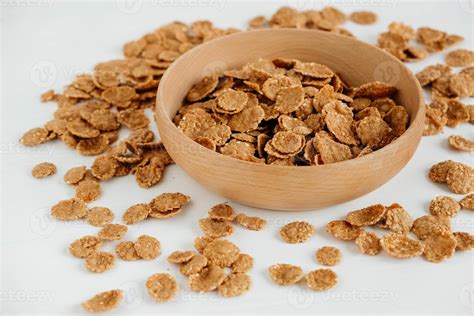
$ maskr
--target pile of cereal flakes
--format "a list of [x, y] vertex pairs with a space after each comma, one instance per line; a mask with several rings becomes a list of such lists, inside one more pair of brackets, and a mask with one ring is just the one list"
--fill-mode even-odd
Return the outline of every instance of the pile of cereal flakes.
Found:
[[[146, 112], [153, 108], [161, 76], [177, 57], [201, 43], [240, 30], [215, 28], [210, 21], [199, 21], [189, 25], [173, 22], [123, 46], [124, 58], [97, 64], [93, 73], [80, 75], [60, 93], [49, 90], [40, 97], [43, 102], [54, 101], [58, 106], [53, 118], [42, 126], [27, 131], [19, 141], [26, 146], [35, 146], [57, 139], [82, 155], [97, 156], [92, 166], [74, 166], [64, 174], [64, 182], [74, 188], [76, 196], [58, 202], [51, 210], [51, 216], [60, 221], [82, 220], [98, 229], [97, 234], [82, 236], [69, 245], [70, 255], [82, 259], [85, 270], [100, 274], [113, 268], [117, 257], [123, 261], [154, 260], [162, 254], [161, 242], [153, 236], [141, 235], [135, 240], [125, 240], [129, 225], [135, 225], [145, 220], [164, 220], [180, 215], [192, 199], [183, 193], [163, 193], [148, 202], [130, 205], [121, 216], [122, 224], [114, 223], [115, 213], [107, 207], [87, 207], [101, 195], [101, 181], [133, 173], [139, 186], [149, 188], [159, 183], [166, 166], [174, 163], [161, 142], [156, 140]], [[392, 86], [377, 82], [354, 88], [346, 87], [340, 77], [324, 65], [293, 60], [254, 61], [240, 69], [228, 70], [219, 77], [205, 78], [188, 93], [186, 103], [176, 116], [175, 122], [189, 136], [204, 146], [236, 158], [262, 163], [290, 165], [312, 165], [336, 162], [361, 156], [382, 147], [403, 133], [407, 127], [408, 116], [404, 107], [396, 105], [390, 98], [397, 90]], [[474, 169], [467, 165], [449, 160], [434, 165], [427, 175], [433, 182], [445, 183], [453, 193], [466, 195], [460, 199], [444, 196], [434, 197], [429, 206], [430, 214], [414, 219], [400, 204], [374, 205], [349, 213], [345, 219], [332, 221], [326, 225], [326, 232], [337, 239], [354, 242], [362, 253], [373, 256], [383, 251], [398, 259], [422, 255], [431, 262], [439, 262], [450, 257], [457, 251], [473, 250], [474, 236], [466, 232], [452, 232], [450, 220], [461, 211], [474, 209]], [[254, 265], [254, 257], [240, 251], [238, 246], [222, 237], [231, 236], [236, 226], [260, 232], [268, 224], [265, 219], [236, 212], [228, 203], [212, 206], [207, 217], [197, 221], [204, 234], [194, 240], [194, 250], [177, 250], [168, 255], [168, 262], [179, 265], [179, 271], [188, 278], [189, 289], [198, 292], [215, 291], [223, 297], [242, 295], [250, 289], [251, 279], [248, 273]], [[461, 98], [474, 96], [474, 52], [458, 48], [446, 55], [446, 65], [431, 65], [416, 75], [421, 85], [432, 89], [432, 101], [427, 107], [425, 135], [439, 134], [445, 126], [451, 127], [474, 122], [474, 106], [463, 105]], [[283, 6], [269, 18], [259, 16], [249, 20], [249, 28], [289, 28], [322, 30], [353, 37], [350, 31], [340, 26], [348, 21], [363, 25], [375, 24], [378, 15], [368, 11], [358, 11], [348, 15], [332, 7], [303, 11]], [[415, 61], [462, 41], [462, 37], [427, 27], [414, 28], [394, 21], [379, 37], [377, 45], [403, 61]], [[317, 291], [330, 289], [337, 284], [337, 273], [327, 268], [305, 272], [297, 265], [277, 262], [268, 268], [269, 278], [282, 287], [303, 282], [307, 288]], [[152, 298], [160, 303], [175, 298], [180, 289], [175, 277], [168, 273], [154, 273], [144, 284]], [[123, 289], [115, 289], [98, 294], [81, 304], [87, 312], [106, 312], [118, 307], [123, 299]], [[302, 220], [284, 225], [279, 234], [283, 242], [294, 244], [307, 242], [316, 233], [313, 225]], [[315, 251], [314, 262], [327, 267], [338, 265], [342, 259], [342, 252], [334, 246], [324, 246]], [[456, 150], [474, 151], [474, 141], [453, 134], [448, 139], [449, 145]], [[53, 176], [58, 170], [53, 163], [43, 162], [33, 168], [32, 176], [39, 179]], [[107, 242], [115, 245], [115, 253], [100, 250]], [[119, 140], [119, 131], [124, 126], [130, 131], [127, 137]], [[380, 239], [375, 229], [389, 230]], [[465, 67], [454, 74], [452, 67]]]
[[325, 65], [291, 59], [278, 58], [271, 60], [261, 59], [247, 64], [240, 68], [227, 70], [221, 74], [204, 78], [193, 86], [186, 96], [186, 103], [179, 109], [174, 121], [183, 133], [205, 147], [231, 157], [252, 162], [286, 166], [330, 164], [362, 156], [384, 147], [406, 131], [409, 120], [405, 107], [396, 104], [392, 97], [397, 91], [396, 87], [382, 82], [370, 82], [357, 87], [348, 87], [337, 74]]

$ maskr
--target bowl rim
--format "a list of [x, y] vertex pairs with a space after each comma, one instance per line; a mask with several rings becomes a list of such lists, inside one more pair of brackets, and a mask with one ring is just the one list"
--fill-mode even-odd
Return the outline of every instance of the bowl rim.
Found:
[[[365, 163], [365, 160], [373, 159], [383, 155], [402, 142], [412, 133], [415, 133], [414, 129], [418, 128], [415, 123], [423, 124], [420, 117], [425, 115], [423, 92], [421, 86], [413, 73], [405, 64], [389, 53], [380, 48], [355, 38], [330, 32], [315, 30], [305, 30], [290, 28], [279, 28], [277, 29], [270, 29], [250, 30], [234, 33], [219, 37], [198, 45], [177, 58], [168, 68], [160, 79], [160, 83], [157, 90], [157, 94], [155, 102], [155, 111], [156, 116], [164, 117], [164, 122], [174, 128], [185, 140], [191, 146], [199, 146], [199, 149], [209, 153], [219, 159], [223, 159], [231, 163], [241, 164], [250, 167], [258, 167], [263, 169], [286, 170], [296, 168], [299, 170], [312, 170], [325, 168], [328, 169], [336, 167], [347, 167], [356, 164]], [[405, 132], [395, 140], [382, 148], [363, 156], [329, 164], [302, 166], [292, 166], [263, 164], [242, 160], [225, 155], [209, 149], [197, 143], [183, 133], [172, 121], [165, 112], [160, 101], [165, 90], [164, 86], [161, 82], [166, 82], [167, 79], [180, 62], [197, 51], [201, 50], [205, 50], [214, 43], [226, 40], [238, 39], [239, 37], [246, 36], [250, 33], [260, 34], [262, 36], [269, 36], [265, 33], [273, 33], [275, 32], [289, 32], [315, 34], [338, 37], [343, 40], [356, 43], [364, 46], [368, 49], [375, 50], [382, 54], [400, 67], [406, 70], [409, 79], [416, 85], [416, 89], [418, 102], [418, 108], [409, 126]], [[157, 121], [158, 130], [159, 125]], [[420, 134], [420, 140], [422, 135]]]

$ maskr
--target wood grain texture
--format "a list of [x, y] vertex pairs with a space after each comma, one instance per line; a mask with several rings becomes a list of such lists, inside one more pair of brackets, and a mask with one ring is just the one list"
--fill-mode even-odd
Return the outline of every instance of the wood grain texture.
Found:
[[[280, 29], [276, 30], [260, 30], [229, 35], [198, 46], [181, 57], [171, 65], [161, 80], [157, 97], [156, 118], [161, 138], [170, 155], [183, 170], [205, 187], [237, 202], [261, 208], [279, 210], [306, 210], [320, 208], [345, 202], [369, 193], [389, 180], [405, 166], [415, 152], [422, 135], [425, 111], [421, 89], [415, 77], [401, 62], [378, 48], [351, 38], [320, 31]], [[286, 166], [263, 165], [234, 159], [206, 149], [185, 136], [171, 121], [191, 86], [205, 76], [243, 65], [251, 60], [276, 57], [294, 58], [304, 61], [313, 61], [327, 65], [341, 76], [346, 83], [356, 86], [373, 80], [385, 81], [397, 86], [399, 90], [397, 102], [405, 106], [410, 116], [410, 126], [404, 134], [391, 144], [371, 154], [355, 159], [329, 165], [292, 167]]]

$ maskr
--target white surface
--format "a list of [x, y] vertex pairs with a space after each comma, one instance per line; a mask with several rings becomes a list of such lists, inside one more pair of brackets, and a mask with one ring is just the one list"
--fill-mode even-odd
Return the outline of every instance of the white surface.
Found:
[[[473, 138], [472, 126], [465, 125], [455, 130], [447, 129], [444, 134], [423, 139], [415, 156], [404, 170], [386, 185], [366, 196], [342, 205], [310, 212], [274, 212], [255, 209], [232, 203], [238, 211], [265, 217], [270, 224], [263, 232], [253, 232], [238, 228], [230, 238], [245, 252], [255, 257], [256, 265], [250, 273], [253, 280], [251, 291], [240, 297], [225, 300], [214, 293], [200, 295], [189, 291], [184, 277], [165, 260], [169, 253], [178, 249], [192, 249], [193, 238], [201, 234], [196, 220], [205, 216], [209, 207], [226, 200], [200, 187], [177, 166], [170, 167], [160, 184], [149, 190], [139, 188], [131, 176], [103, 183], [103, 196], [90, 206], [106, 206], [114, 210], [118, 222], [125, 208], [135, 203], [147, 201], [162, 192], [180, 191], [190, 195], [194, 201], [180, 216], [164, 221], [152, 220], [130, 227], [126, 239], [133, 239], [144, 233], [154, 235], [161, 241], [163, 254], [154, 261], [126, 262], [118, 260], [115, 268], [106, 273], [94, 274], [87, 272], [82, 265], [83, 261], [69, 255], [67, 248], [71, 241], [86, 234], [95, 234], [98, 229], [81, 222], [62, 223], [52, 220], [49, 215], [50, 207], [58, 201], [73, 196], [73, 189], [62, 182], [62, 174], [71, 167], [92, 162], [93, 158], [81, 157], [58, 141], [32, 148], [24, 148], [17, 142], [23, 132], [50, 119], [56, 105], [39, 103], [39, 94], [50, 87], [59, 90], [73, 79], [74, 75], [91, 69], [96, 62], [121, 57], [121, 44], [172, 20], [193, 21], [199, 19], [210, 19], [219, 27], [243, 27], [246, 20], [258, 14], [270, 15], [278, 7], [289, 2], [262, 1], [244, 2], [217, 0], [154, 1], [150, 3], [128, 0], [128, 5], [112, 2], [66, 3], [50, 0], [31, 2], [12, 0], [1, 4], [2, 87], [1, 112], [2, 133], [1, 148], [2, 169], [1, 292], [2, 314], [25, 313], [81, 313], [79, 303], [100, 291], [118, 288], [126, 289], [126, 301], [115, 313], [201, 313], [224, 312], [343, 313], [359, 312], [471, 314], [474, 306], [473, 252], [458, 253], [452, 258], [439, 264], [433, 264], [421, 258], [397, 260], [384, 254], [374, 257], [362, 255], [353, 243], [335, 240], [325, 233], [323, 227], [329, 221], [343, 216], [349, 211], [375, 203], [399, 202], [415, 217], [427, 214], [429, 201], [437, 195], [451, 195], [445, 186], [431, 183], [426, 177], [427, 168], [438, 161], [450, 159], [472, 164], [472, 155], [453, 151], [448, 148], [446, 138], [453, 133]], [[360, 26], [350, 23], [344, 25], [361, 39], [374, 43], [378, 34], [392, 21], [403, 21], [414, 27], [426, 25], [465, 36], [466, 41], [456, 47], [472, 48], [474, 7], [468, 3], [455, 1], [440, 3], [403, 2], [384, 0], [362, 1], [308, 1], [293, 2], [302, 9], [319, 8], [328, 3], [342, 4], [341, 8], [348, 13], [356, 9], [374, 10], [379, 14], [379, 22], [371, 26]], [[325, 245], [340, 247], [344, 256], [342, 263], [334, 268], [339, 276], [339, 284], [328, 292], [316, 293], [299, 286], [279, 287], [272, 283], [267, 274], [267, 266], [280, 262], [300, 264], [306, 272], [322, 267], [314, 262], [315, 249]], [[174, 301], [164, 304], [155, 304], [145, 291], [144, 282], [149, 275], [167, 270], [176, 276], [182, 289]], [[306, 220], [314, 224], [317, 230], [315, 236], [305, 244], [293, 245], [283, 243], [277, 233], [284, 222]], [[57, 163], [58, 175], [38, 181], [30, 176], [31, 168], [42, 160]], [[462, 211], [453, 221], [455, 229], [473, 232], [473, 213]], [[446, 51], [431, 56], [424, 61], [407, 65], [414, 71], [443, 60]], [[111, 243], [106, 249], [113, 250]]]

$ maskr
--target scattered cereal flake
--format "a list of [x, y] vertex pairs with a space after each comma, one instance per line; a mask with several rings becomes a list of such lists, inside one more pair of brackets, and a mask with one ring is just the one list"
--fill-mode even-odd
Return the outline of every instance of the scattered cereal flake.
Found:
[[157, 218], [167, 218], [175, 216], [180, 213], [183, 209], [190, 201], [190, 197], [181, 193], [177, 192], [175, 193], [163, 193], [153, 199], [149, 202], [149, 206], [151, 210], [149, 216]]
[[448, 102], [448, 108], [446, 112], [447, 120], [446, 125], [453, 128], [456, 127], [462, 123], [467, 122], [469, 119], [469, 115], [466, 108], [464, 104], [456, 100], [451, 100], [449, 101]]
[[386, 235], [381, 239], [380, 243], [383, 249], [391, 256], [402, 259], [414, 257], [422, 254], [424, 250], [424, 246], [422, 242], [410, 239], [407, 234], [399, 233], [391, 233]]
[[474, 194], [470, 194], [466, 196], [460, 201], [460, 205], [465, 209], [474, 210]]
[[351, 241], [356, 239], [362, 230], [358, 227], [351, 224], [346, 221], [342, 220], [336, 220], [329, 222], [326, 226], [326, 230], [329, 234], [338, 239], [347, 241]]
[[78, 166], [80, 167], [76, 167], [72, 168], [65, 173], [64, 178], [65, 183], [70, 184], [76, 184], [83, 180], [86, 173], [86, 166]]
[[214, 264], [220, 267], [230, 267], [237, 259], [240, 253], [240, 251], [238, 247], [230, 241], [221, 239], [215, 239], [206, 246], [203, 252], [204, 256], [205, 256]]
[[241, 253], [237, 258], [232, 264], [231, 267], [232, 273], [245, 273], [251, 270], [253, 266], [254, 262], [254, 260], [250, 255]]
[[[165, 167], [161, 160], [157, 159], [152, 159], [145, 164], [142, 164], [137, 167], [135, 171], [135, 179], [138, 185], [143, 188], [149, 188], [160, 182]], [[167, 215], [174, 216], [169, 214], [160, 214], [156, 213], [154, 217], [158, 217], [162, 218]]]
[[103, 240], [121, 240], [124, 236], [128, 230], [128, 228], [126, 225], [116, 224], [106, 224], [98, 233], [98, 237], [102, 239]]
[[454, 217], [458, 212], [461, 208], [461, 205], [454, 198], [446, 196], [439, 196], [437, 197], [431, 201], [429, 208], [431, 214], [435, 216], [443, 216]]
[[96, 273], [104, 272], [109, 270], [114, 266], [115, 262], [115, 256], [112, 254], [107, 252], [103, 252], [97, 251], [86, 257], [85, 261], [85, 265], [86, 269], [92, 272], [98, 272]]
[[448, 137], [448, 142], [450, 146], [458, 150], [467, 151], [474, 151], [474, 141], [472, 141], [461, 136], [457, 135], [452, 135]]
[[373, 148], [378, 148], [382, 147], [389, 142], [392, 134], [392, 130], [386, 122], [382, 118], [373, 116], [365, 117], [365, 118], [358, 122], [356, 129], [357, 134], [363, 144], [370, 146]]
[[261, 16], [257, 16], [253, 18], [248, 22], [248, 25], [252, 28], [258, 28], [263, 26], [268, 22], [266, 18], [267, 17]]
[[114, 214], [109, 208], [103, 207], [93, 207], [87, 212], [86, 219], [87, 223], [93, 226], [103, 226], [107, 224], [111, 223], [114, 218]]
[[210, 242], [211, 242], [216, 238], [213, 238], [209, 236], [201, 236], [194, 239], [194, 246], [196, 250], [200, 253], [203, 253], [204, 250]]
[[285, 242], [292, 243], [302, 243], [310, 239], [314, 232], [314, 226], [306, 222], [300, 221], [296, 222], [292, 222], [287, 224], [282, 227], [280, 231], [280, 235]]
[[99, 250], [102, 244], [101, 240], [94, 236], [85, 236], [76, 240], [69, 246], [69, 250], [72, 255], [79, 258], [85, 258]]
[[92, 138], [96, 137], [100, 135], [100, 131], [92, 126], [91, 124], [86, 121], [82, 120], [73, 120], [75, 121], [68, 122], [67, 127], [66, 125], [68, 131], [73, 135], [76, 136], [83, 138]]
[[81, 305], [84, 310], [88, 312], [93, 313], [105, 312], [110, 311], [118, 307], [120, 303], [123, 299], [123, 291], [116, 289], [117, 290], [112, 290], [100, 293], [96, 295], [92, 298], [82, 303]]
[[46, 162], [42, 162], [44, 163], [37, 164], [32, 170], [32, 176], [36, 178], [44, 178], [52, 175], [56, 173], [57, 169], [55, 165], [52, 163]]
[[431, 234], [424, 240], [424, 250], [423, 254], [425, 258], [429, 261], [433, 262], [438, 263], [450, 257], [454, 254], [456, 248], [457, 242], [455, 238], [452, 233], [448, 232], [439, 233]]
[[316, 251], [316, 261], [320, 264], [328, 266], [334, 266], [341, 262], [342, 257], [342, 253], [341, 252], [338, 248], [329, 246], [325, 246], [320, 248]]
[[88, 156], [92, 156], [100, 154], [104, 152], [107, 148], [109, 144], [109, 140], [107, 136], [103, 134], [100, 135], [94, 138], [85, 139], [81, 139], [77, 144], [76, 148], [80, 154]]
[[141, 258], [146, 260], [150, 260], [154, 259], [160, 255], [161, 251], [160, 242], [155, 238], [151, 236], [145, 235], [141, 235], [134, 244], [134, 247], [137, 253]]
[[87, 206], [82, 199], [75, 198], [63, 200], [58, 203], [52, 207], [51, 211], [51, 215], [55, 218], [59, 220], [73, 220], [85, 217], [88, 211]]
[[97, 178], [101, 180], [107, 180], [111, 178], [115, 175], [116, 170], [118, 166], [118, 162], [112, 157], [107, 155], [104, 155], [97, 157], [94, 161], [91, 167], [91, 171], [93, 175]]
[[269, 267], [269, 271], [271, 279], [276, 283], [283, 286], [294, 284], [300, 281], [304, 277], [304, 273], [302, 269], [298, 266], [293, 265], [284, 263], [279, 263], [281, 264], [276, 264]]
[[368, 226], [376, 224], [384, 215], [386, 210], [385, 206], [380, 204], [376, 204], [356, 211], [351, 212], [346, 216], [346, 221], [355, 226]]
[[435, 64], [437, 65], [431, 65], [425, 68], [420, 72], [416, 74], [416, 76], [421, 86], [425, 86], [433, 82], [443, 76], [451, 74], [451, 70], [448, 66], [440, 64]]
[[257, 231], [261, 230], [266, 226], [267, 222], [266, 220], [259, 217], [254, 217], [248, 216], [244, 214], [238, 214], [235, 218], [234, 220], [240, 225], [248, 229]]
[[55, 94], [54, 90], [50, 89], [43, 93], [42, 93], [40, 97], [41, 101], [41, 102], [45, 102], [52, 101], [56, 98], [56, 94]]
[[445, 114], [439, 109], [428, 106], [426, 109], [425, 120], [425, 124], [423, 134], [425, 136], [435, 135], [442, 132], [447, 122], [447, 118]]
[[452, 168], [453, 166], [457, 164], [457, 163], [451, 160], [447, 160], [436, 164], [431, 167], [429, 171], [428, 176], [433, 182], [445, 183], [446, 181], [448, 170]]
[[120, 111], [117, 116], [117, 118], [118, 122], [131, 129], [137, 129], [146, 128], [149, 124], [149, 120], [145, 114], [144, 110], [142, 109], [125, 109], [127, 110]]
[[474, 51], [472, 51], [464, 49], [456, 49], [447, 54], [445, 60], [446, 60], [446, 64], [451, 67], [463, 67], [471, 65], [474, 61]]
[[120, 124], [117, 120], [117, 115], [109, 110], [107, 109], [97, 109], [92, 112], [89, 120], [88, 120], [91, 125], [97, 129], [104, 132], [117, 130], [120, 126]]
[[226, 297], [232, 297], [241, 295], [249, 290], [251, 283], [251, 278], [244, 273], [232, 273], [225, 278], [223, 282], [218, 286], [217, 290], [220, 295]]
[[317, 133], [313, 141], [314, 142], [314, 146], [319, 153], [323, 163], [326, 164], [334, 163], [347, 160], [352, 158], [352, 153], [349, 146], [337, 142], [333, 140], [327, 132], [322, 131]]
[[25, 133], [21, 138], [20, 141], [23, 145], [28, 146], [33, 146], [41, 144], [46, 142], [51, 139], [50, 132], [45, 128], [33, 128]]
[[474, 191], [474, 169], [469, 166], [462, 164], [458, 163], [449, 169], [446, 177], [446, 181], [450, 190], [457, 194], [468, 194]]
[[142, 259], [138, 254], [135, 249], [134, 246], [134, 242], [128, 241], [124, 241], [119, 243], [116, 247], [115, 251], [118, 257], [126, 261], [133, 261]]
[[426, 215], [421, 217], [420, 217], [414, 221], [412, 228], [413, 233], [416, 235], [419, 240], [424, 240], [431, 234], [441, 233], [446, 232], [451, 232], [451, 226], [450, 222], [449, 217], [443, 216], [438, 216]]
[[180, 264], [188, 262], [195, 256], [195, 253], [192, 251], [173, 251], [168, 257], [168, 262], [173, 263]]
[[85, 179], [86, 180], [81, 181], [76, 187], [76, 192], [75, 197], [80, 199], [84, 201], [85, 202], [91, 202], [97, 199], [101, 194], [101, 189], [100, 184], [98, 181]]
[[356, 12], [352, 12], [350, 16], [350, 20], [355, 23], [365, 25], [374, 24], [377, 20], [377, 15], [374, 13], [370, 11], [354, 11]]
[[125, 108], [130, 106], [132, 100], [136, 99], [138, 96], [135, 91], [135, 89], [129, 86], [120, 86], [116, 87], [112, 87], [108, 88], [101, 93], [101, 98], [107, 102], [112, 104], [120, 108]]
[[408, 233], [411, 229], [413, 225], [413, 219], [410, 215], [402, 206], [397, 203], [395, 203], [386, 207], [386, 211], [380, 220], [376, 225], [383, 228], [387, 228], [395, 232], [400, 233]]
[[215, 111], [219, 113], [228, 114], [236, 114], [243, 110], [249, 99], [247, 94], [242, 91], [237, 91], [232, 89], [228, 89], [221, 94], [217, 97], [217, 101], [215, 104]]
[[453, 235], [457, 241], [456, 246], [456, 250], [459, 251], [471, 250], [474, 249], [474, 235], [470, 234], [466, 232], [454, 232]]
[[188, 276], [198, 273], [204, 268], [206, 267], [208, 263], [208, 259], [203, 255], [202, 254], [192, 255], [191, 259], [181, 265], [180, 270], [180, 271], [183, 275]]
[[276, 111], [283, 114], [287, 114], [297, 110], [303, 103], [305, 94], [303, 88], [300, 86], [295, 86], [293, 87], [281, 88], [276, 97], [275, 106]]
[[148, 204], [142, 203], [138, 204], [136, 204], [131, 206], [126, 210], [122, 216], [122, 220], [125, 224], [130, 225], [135, 224], [144, 220], [148, 217], [151, 211], [151, 209]]
[[234, 230], [234, 229], [230, 222], [225, 220], [216, 220], [209, 218], [204, 218], [199, 220], [199, 224], [204, 233], [209, 236], [213, 238], [218, 238], [228, 236], [232, 234]]
[[217, 76], [210, 76], [204, 78], [199, 82], [192, 87], [189, 91], [186, 97], [188, 101], [193, 102], [195, 102], [201, 100], [213, 92], [217, 86], [219, 81]]
[[199, 273], [191, 275], [189, 278], [189, 286], [192, 291], [201, 293], [205, 292], [209, 292], [215, 290], [219, 285], [223, 283], [224, 279], [226, 278], [224, 269], [216, 265], [210, 264], [199, 272]]
[[234, 210], [231, 206], [226, 203], [222, 203], [214, 206], [211, 209], [208, 213], [208, 217], [211, 219], [217, 220], [221, 220], [232, 221], [235, 217], [236, 215]]
[[327, 290], [335, 286], [338, 280], [336, 273], [329, 269], [317, 269], [306, 274], [305, 279], [307, 286], [311, 289], [317, 291], [322, 291]]
[[357, 238], [356, 238], [355, 242], [362, 253], [373, 256], [373, 255], [377, 255], [381, 250], [380, 240], [376, 234], [371, 232], [361, 231], [361, 232]]
[[174, 276], [168, 273], [156, 273], [149, 277], [146, 282], [146, 285], [149, 295], [159, 302], [165, 302], [170, 300], [175, 297], [179, 289], [179, 286]]

